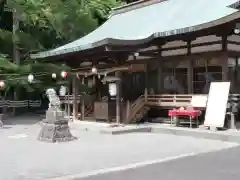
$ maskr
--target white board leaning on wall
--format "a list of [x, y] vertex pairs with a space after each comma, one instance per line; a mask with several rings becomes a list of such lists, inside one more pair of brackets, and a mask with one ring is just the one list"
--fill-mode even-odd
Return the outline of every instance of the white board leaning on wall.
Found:
[[225, 116], [226, 112], [228, 99], [230, 87], [230, 82], [212, 82], [210, 85], [210, 89], [209, 91], [207, 104], [206, 111], [205, 115], [204, 126], [211, 127], [221, 128], [224, 127]]

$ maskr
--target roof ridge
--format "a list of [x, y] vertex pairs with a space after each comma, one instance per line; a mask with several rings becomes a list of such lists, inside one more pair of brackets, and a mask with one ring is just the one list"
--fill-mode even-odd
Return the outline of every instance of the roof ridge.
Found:
[[168, 0], [141, 0], [131, 3], [121, 6], [117, 7], [112, 9], [112, 11], [110, 15], [110, 17], [114, 15], [127, 12], [133, 10], [154, 4], [166, 1]]

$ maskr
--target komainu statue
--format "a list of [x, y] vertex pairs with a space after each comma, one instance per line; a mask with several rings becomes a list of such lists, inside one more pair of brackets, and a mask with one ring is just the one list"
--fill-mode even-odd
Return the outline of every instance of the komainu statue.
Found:
[[77, 139], [77, 138], [71, 135], [70, 129], [68, 124], [69, 120], [65, 118], [65, 112], [61, 110], [61, 103], [59, 97], [58, 97], [56, 92], [53, 88], [49, 88], [46, 92], [47, 96], [49, 100], [49, 106], [46, 112], [46, 117], [43, 121], [43, 125], [40, 133], [38, 137], [39, 140], [44, 141], [56, 142], [71, 141]]
[[59, 110], [60, 110], [60, 105], [61, 105], [59, 97], [58, 97], [56, 92], [53, 88], [49, 88], [49, 90], [48, 88], [46, 92], [49, 102], [49, 108], [55, 108]]

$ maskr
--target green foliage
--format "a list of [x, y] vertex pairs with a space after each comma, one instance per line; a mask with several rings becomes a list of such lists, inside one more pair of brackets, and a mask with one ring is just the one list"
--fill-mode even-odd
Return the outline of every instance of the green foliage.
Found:
[[[4, 29], [0, 29], [0, 80], [4, 80], [6, 84], [5, 90], [10, 88], [21, 87], [25, 89], [29, 92], [36, 90], [40, 90], [41, 91], [53, 85], [68, 84], [68, 80], [63, 81], [59, 76], [54, 82], [51, 77], [52, 72], [59, 75], [62, 70], [70, 71], [69, 67], [62, 65], [60, 66], [55, 64], [34, 62], [30, 61], [26, 59], [28, 54], [34, 51], [41, 51], [55, 47], [66, 43], [72, 41], [85, 35], [92, 31], [107, 19], [109, 12], [112, 8], [122, 4], [121, 0], [39, 0], [8, 0], [7, 6], [15, 12], [14, 20], [20, 21], [19, 28], [14, 35], [11, 31]], [[21, 51], [21, 64], [19, 65], [14, 64], [12, 59], [13, 43], [16, 43]], [[30, 73], [35, 75], [36, 80], [31, 84], [27, 81], [27, 77]], [[6, 0], [0, 0], [0, 5], [2, 8]]]
[[[42, 93], [46, 88], [54, 86], [66, 85], [68, 84], [70, 79], [72, 79], [70, 75], [66, 80], [62, 81], [64, 80], [60, 77], [60, 75], [63, 70], [66, 71], [70, 71], [70, 68], [64, 65], [61, 65], [61, 66], [49, 63], [33, 63], [35, 62], [24, 64], [18, 65], [14, 63], [12, 63], [10, 58], [6, 55], [0, 54], [0, 80], [3, 80], [5, 84], [4, 88], [0, 89], [0, 91], [2, 91], [6, 92], [10, 89], [14, 89], [18, 88], [24, 89], [28, 92], [38, 91]], [[29, 74], [33, 74], [35, 78], [33, 82], [31, 83], [28, 82], [28, 76]], [[57, 75], [56, 81], [52, 79], [52, 73], [56, 73]]]
[[[21, 31], [17, 31], [20, 44], [25, 48], [27, 47], [31, 47], [31, 50], [42, 49], [46, 49], [53, 48], [62, 44], [72, 41], [85, 35], [94, 30], [100, 24], [106, 20], [112, 7], [120, 6], [123, 2], [116, 0], [57, 0], [9, 0], [8, 5], [11, 8], [16, 9], [18, 19], [21, 23]], [[6, 34], [6, 32], [0, 32], [5, 37], [13, 37]], [[30, 44], [23, 44], [25, 43], [29, 43], [29, 37], [31, 40]], [[0, 34], [0, 38], [2, 37]], [[28, 39], [28, 41], [24, 40]]]

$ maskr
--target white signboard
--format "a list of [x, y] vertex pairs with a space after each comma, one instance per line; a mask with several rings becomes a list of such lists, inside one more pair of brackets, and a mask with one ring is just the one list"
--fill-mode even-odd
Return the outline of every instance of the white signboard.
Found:
[[191, 106], [193, 107], [197, 107], [202, 108], [206, 107], [207, 101], [208, 96], [206, 95], [193, 95], [191, 101]]
[[212, 82], [210, 86], [210, 87], [207, 104], [206, 112], [205, 117], [204, 126], [215, 127], [223, 127], [224, 125], [226, 111], [229, 93], [230, 87], [230, 82]]

